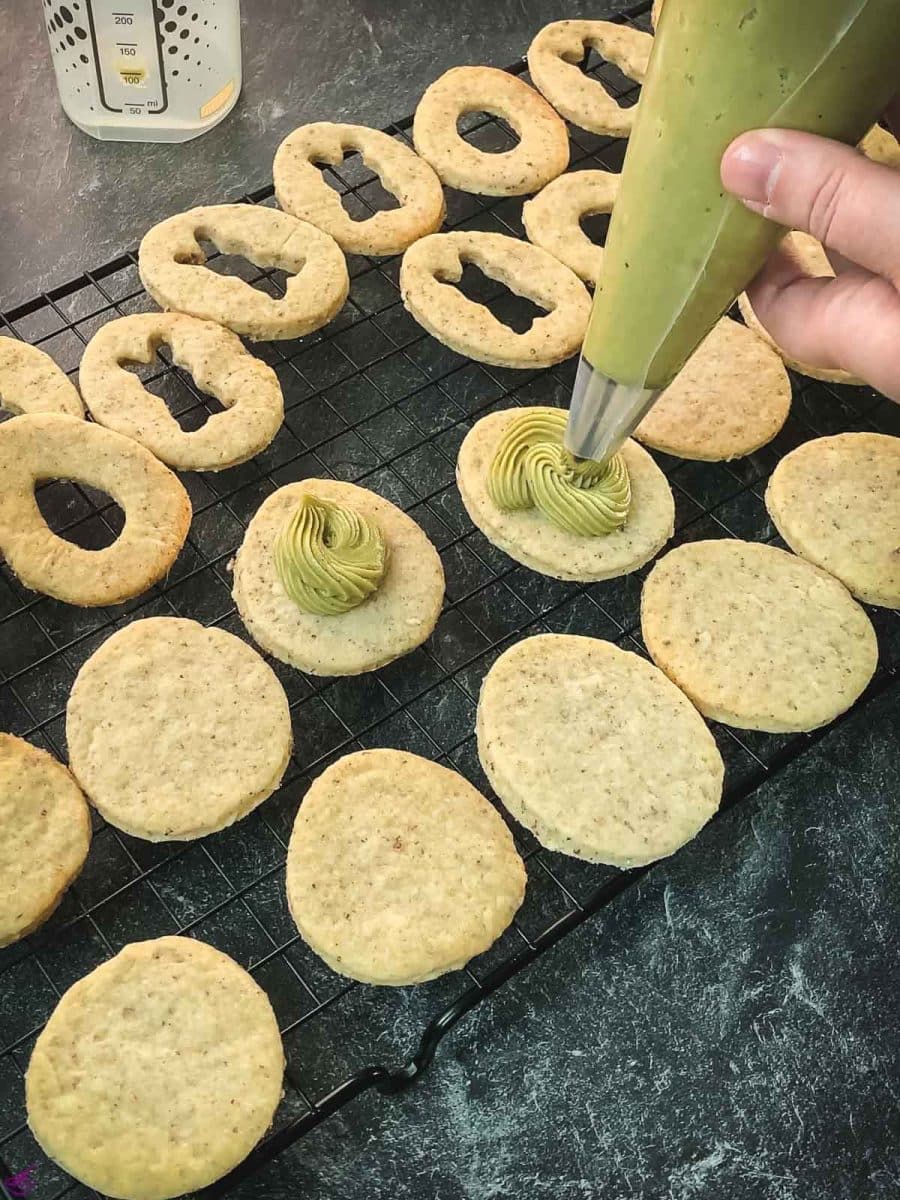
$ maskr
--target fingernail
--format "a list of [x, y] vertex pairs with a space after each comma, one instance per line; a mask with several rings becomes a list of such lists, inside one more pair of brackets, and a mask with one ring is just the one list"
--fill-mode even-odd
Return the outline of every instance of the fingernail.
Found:
[[734, 141], [724, 155], [721, 168], [722, 183], [728, 191], [740, 198], [748, 207], [758, 212], [764, 212], [770, 202], [783, 162], [781, 151], [769, 140], [758, 134], [746, 134]]

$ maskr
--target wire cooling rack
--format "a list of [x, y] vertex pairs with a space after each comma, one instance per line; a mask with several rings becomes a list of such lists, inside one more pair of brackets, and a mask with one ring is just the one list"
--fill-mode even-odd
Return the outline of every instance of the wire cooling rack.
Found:
[[[24, 1123], [23, 1076], [34, 1040], [65, 988], [130, 941], [179, 932], [209, 941], [247, 967], [271, 998], [283, 1034], [287, 1063], [285, 1094], [272, 1130], [241, 1168], [202, 1195], [220, 1196], [366, 1088], [398, 1092], [429, 1066], [441, 1038], [470, 1009], [653, 867], [621, 873], [548, 852], [512, 823], [529, 875], [526, 900], [512, 927], [490, 951], [459, 972], [411, 990], [359, 987], [333, 973], [301, 943], [286, 907], [282, 869], [293, 816], [310, 779], [345, 752], [376, 746], [403, 747], [454, 767], [490, 795], [477, 759], [472, 728], [480, 680], [500, 652], [514, 640], [543, 630], [601, 636], [640, 653], [639, 598], [644, 572], [590, 586], [558, 582], [516, 566], [472, 528], [454, 485], [455, 452], [474, 419], [497, 408], [534, 404], [567, 405], [575, 363], [537, 372], [495, 369], [466, 360], [427, 336], [402, 308], [398, 288], [399, 261], [350, 257], [351, 299], [327, 329], [297, 341], [255, 345], [252, 350], [275, 367], [285, 395], [286, 423], [270, 447], [250, 462], [218, 474], [184, 475], [195, 513], [186, 545], [168, 578], [126, 606], [80, 609], [24, 590], [5, 567], [0, 571], [0, 726], [65, 759], [64, 708], [76, 671], [112, 630], [151, 614], [187, 616], [247, 638], [231, 601], [230, 563], [251, 515], [276, 487], [311, 476], [328, 476], [368, 486], [407, 510], [442, 553], [448, 598], [435, 633], [423, 649], [369, 676], [335, 680], [312, 678], [273, 662], [291, 703], [296, 748], [281, 790], [237, 826], [194, 843], [154, 845], [119, 833], [94, 814], [94, 840], [85, 869], [47, 925], [29, 938], [0, 952], [0, 1175], [9, 1196], [24, 1186], [36, 1200], [90, 1195], [43, 1155]], [[781, 455], [811, 437], [855, 428], [900, 433], [900, 410], [869, 389], [835, 387], [795, 376], [792, 414], [774, 443], [749, 457], [727, 464], [692, 463], [656, 454], [676, 496], [677, 541], [730, 536], [778, 543], [761, 498], [768, 474]], [[105, 321], [155, 307], [139, 284], [134, 252], [1, 316], [0, 333], [40, 345], [75, 379], [83, 346]], [[809, 748], [816, 735], [771, 736], [713, 727], [726, 765], [726, 808]], [[39, 505], [55, 530], [85, 546], [101, 548], [117, 535], [123, 514], [106, 496], [70, 482], [52, 481], [39, 489]], [[150, 391], [165, 398], [184, 428], [197, 428], [217, 406], [184, 373], [161, 360], [139, 371]], [[522, 235], [520, 199], [487, 199], [449, 191], [447, 226]], [[355, 157], [326, 172], [351, 212], [362, 216], [392, 201]], [[469, 268], [462, 289], [520, 330], [536, 314], [531, 305]], [[867, 696], [892, 685], [900, 658], [900, 613], [872, 608], [882, 661]], [[572, 167], [620, 169], [624, 143], [571, 128]], [[514, 140], [502, 121], [481, 116], [468, 121], [466, 137], [484, 150], [505, 150]], [[210, 265], [237, 274], [273, 295], [283, 294], [284, 275], [217, 255]], [[587, 67], [627, 104], [638, 89], [606, 63]], [[645, 27], [646, 3], [620, 19]], [[411, 118], [386, 131], [408, 143]], [[271, 187], [242, 199], [272, 206]], [[585, 223], [602, 238], [604, 218]]]

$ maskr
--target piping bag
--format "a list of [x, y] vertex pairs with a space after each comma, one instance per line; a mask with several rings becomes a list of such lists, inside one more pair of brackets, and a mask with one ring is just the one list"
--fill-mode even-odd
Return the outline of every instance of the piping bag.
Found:
[[749, 210], [722, 189], [719, 170], [723, 151], [740, 132], [765, 127], [805, 130], [855, 145], [884, 111], [900, 85], [900, 0], [666, 0], [661, 14], [606, 243], [603, 266], [577, 374], [565, 438], [566, 447], [577, 457], [605, 461], [619, 448], [708, 333], [760, 269], [786, 230]]

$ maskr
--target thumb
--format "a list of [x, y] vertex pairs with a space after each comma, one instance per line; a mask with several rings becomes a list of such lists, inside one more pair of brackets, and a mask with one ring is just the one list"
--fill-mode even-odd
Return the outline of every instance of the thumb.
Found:
[[808, 232], [833, 251], [900, 287], [900, 172], [869, 161], [849, 146], [810, 134], [784, 130], [762, 130], [741, 135], [727, 148], [720, 167], [723, 186], [742, 200], [747, 207], [784, 226]]

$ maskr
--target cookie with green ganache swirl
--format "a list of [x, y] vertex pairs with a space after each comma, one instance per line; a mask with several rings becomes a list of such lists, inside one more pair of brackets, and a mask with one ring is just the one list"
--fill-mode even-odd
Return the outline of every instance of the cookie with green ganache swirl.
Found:
[[233, 595], [243, 622], [258, 644], [282, 661], [315, 675], [352, 675], [374, 670], [416, 648], [431, 634], [440, 613], [444, 595], [444, 574], [438, 553], [416, 522], [388, 501], [366, 489], [347, 483], [321, 479], [309, 479], [280, 488], [266, 499], [252, 519], [235, 560]]
[[490, 414], [477, 422], [460, 447], [457, 465], [457, 480], [466, 511], [488, 539], [518, 562], [545, 575], [565, 580], [596, 581], [631, 573], [654, 557], [674, 533], [674, 501], [667, 480], [649, 454], [633, 441], [627, 441], [614, 462], [601, 468], [594, 464], [576, 464], [561, 444], [567, 414], [555, 408], [534, 407], [506, 410]]
[[365, 603], [382, 585], [388, 566], [387, 544], [378, 522], [350, 505], [339, 503], [305, 492], [275, 538], [273, 549], [277, 575], [286, 593], [301, 611], [312, 615], [335, 616], [347, 613]]

